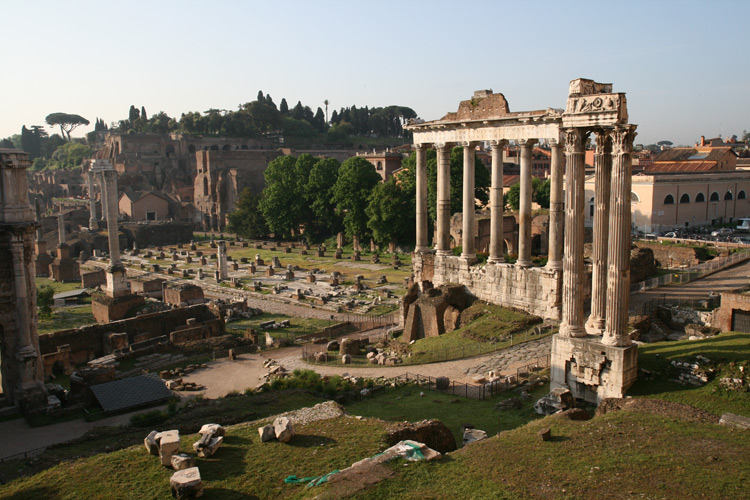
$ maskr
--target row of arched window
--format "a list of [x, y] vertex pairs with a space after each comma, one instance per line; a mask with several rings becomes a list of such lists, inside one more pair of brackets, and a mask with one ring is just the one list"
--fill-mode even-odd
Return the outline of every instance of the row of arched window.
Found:
[[[675, 199], [670, 193], [664, 198], [664, 205], [670, 205], [675, 204]], [[682, 204], [691, 203], [689, 194], [685, 193], [680, 198], [679, 203]], [[705, 197], [703, 193], [698, 193], [695, 198], [694, 202], [696, 203], [705, 202]], [[714, 202], [720, 201], [720, 196], [717, 192], [713, 192], [710, 197], [709, 201]], [[724, 196], [724, 200], [729, 201], [733, 200], [733, 195], [731, 191], [727, 191]], [[740, 190], [737, 196], [738, 200], [746, 199], [746, 194], [744, 190]]]

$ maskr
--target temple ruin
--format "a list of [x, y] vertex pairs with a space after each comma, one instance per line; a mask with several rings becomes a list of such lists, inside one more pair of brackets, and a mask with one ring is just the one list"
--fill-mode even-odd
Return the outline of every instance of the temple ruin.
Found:
[[37, 329], [35, 271], [34, 242], [37, 225], [33, 211], [29, 203], [26, 170], [30, 164], [27, 152], [10, 149], [0, 149], [0, 357], [0, 375], [3, 395], [10, 404], [16, 405], [29, 412], [47, 406], [47, 395], [44, 389], [42, 367]]
[[[551, 368], [552, 388], [568, 386], [575, 396], [595, 403], [606, 397], [621, 397], [636, 378], [637, 347], [632, 345], [627, 329], [629, 290], [631, 152], [636, 126], [628, 124], [625, 93], [612, 93], [612, 85], [579, 78], [570, 82], [566, 109], [511, 112], [504, 96], [488, 90], [477, 91], [471, 99], [461, 102], [457, 111], [431, 122], [413, 122], [405, 127], [413, 133], [417, 159], [416, 246], [413, 261], [416, 282], [430, 280], [437, 286], [449, 283], [463, 284], [480, 299], [561, 321], [560, 331], [553, 339]], [[450, 150], [456, 145], [464, 148], [462, 235], [475, 235], [474, 170], [475, 149], [481, 141], [492, 146], [490, 246], [487, 265], [478, 265], [473, 238], [462, 238], [462, 255], [453, 257], [450, 246]], [[548, 261], [545, 267], [532, 267], [531, 254], [532, 187], [531, 156], [533, 145], [543, 139], [551, 146], [551, 180]], [[518, 260], [512, 265], [503, 261], [502, 149], [512, 140], [520, 147], [520, 190]], [[584, 319], [586, 280], [584, 265], [584, 162], [586, 141], [592, 132], [598, 137], [595, 159], [596, 195], [591, 316]], [[434, 250], [428, 248], [427, 219], [427, 147], [435, 147], [438, 156], [436, 241]], [[565, 180], [565, 199], [563, 204], [563, 176]], [[563, 207], [565, 228], [563, 241]]]

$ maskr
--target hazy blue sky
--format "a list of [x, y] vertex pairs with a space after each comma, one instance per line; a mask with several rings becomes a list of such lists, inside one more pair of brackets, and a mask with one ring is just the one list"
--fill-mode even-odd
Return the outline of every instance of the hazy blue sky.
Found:
[[[314, 110], [328, 98], [331, 109], [352, 105], [384, 106], [394, 104], [410, 106], [425, 120], [440, 118], [477, 89], [490, 88], [505, 95], [512, 111], [564, 107], [569, 81], [580, 76], [614, 84], [614, 90], [627, 93], [631, 122], [639, 124], [639, 144], [667, 139], [679, 144], [693, 143], [701, 136], [732, 136], [750, 128], [750, 1], [516, 1], [458, 2], [428, 1], [177, 1], [34, 1], [3, 2], [0, 18], [2, 75], [0, 84], [0, 138], [19, 132], [22, 125], [42, 124], [47, 113], [58, 111], [80, 114], [93, 122], [97, 116], [108, 122], [126, 118], [129, 105], [144, 106], [149, 114], [163, 110], [171, 116], [212, 108], [236, 109], [239, 104], [254, 100], [259, 89], [271, 94], [277, 104], [285, 97], [291, 108], [299, 99]], [[81, 136], [92, 127], [74, 131]]]

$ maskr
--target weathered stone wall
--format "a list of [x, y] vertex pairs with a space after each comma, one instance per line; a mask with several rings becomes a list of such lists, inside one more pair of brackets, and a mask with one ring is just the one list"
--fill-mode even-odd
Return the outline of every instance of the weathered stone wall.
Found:
[[128, 243], [131, 247], [133, 242], [137, 244], [139, 248], [156, 247], [161, 246], [174, 245], [180, 243], [188, 243], [192, 240], [193, 230], [192, 224], [188, 223], [171, 222], [167, 223], [133, 224], [122, 224], [121, 228], [128, 235]]
[[718, 328], [722, 331], [731, 331], [733, 315], [736, 310], [750, 312], [750, 294], [731, 292], [725, 292], [721, 294], [721, 306], [714, 314], [714, 320], [712, 326]]
[[81, 274], [81, 284], [82, 288], [93, 288], [100, 285], [106, 284], [106, 275], [104, 269], [101, 269], [93, 271], [84, 273]]
[[201, 323], [197, 323], [192, 326], [181, 327], [170, 334], [170, 341], [175, 344], [183, 344], [187, 342], [212, 338], [223, 334], [223, 330], [221, 329], [219, 320], [214, 320]]
[[201, 287], [194, 285], [181, 285], [166, 288], [164, 292], [164, 302], [171, 305], [176, 306], [187, 304], [199, 304], [204, 302], [204, 294]]
[[[205, 304], [190, 307], [138, 316], [133, 318], [118, 321], [108, 324], [89, 325], [75, 329], [64, 330], [50, 334], [40, 336], [39, 341], [41, 355], [57, 352], [58, 346], [69, 344], [71, 349], [71, 362], [75, 364], [83, 363], [105, 354], [104, 349], [104, 343], [105, 335], [114, 332], [126, 332], [130, 344], [135, 343], [135, 336], [148, 332], [155, 336], [167, 336], [178, 327], [186, 324], [188, 319], [196, 318], [197, 323], [217, 319]], [[217, 321], [218, 327], [223, 335], [223, 325]]]
[[[508, 307], [513, 307], [547, 319], [559, 320], [561, 316], [562, 298], [562, 272], [537, 267], [521, 268], [512, 264], [492, 264], [468, 266], [466, 260], [452, 256], [431, 255], [426, 257], [425, 262], [429, 267], [430, 260], [434, 262], [432, 281], [435, 286], [452, 283], [465, 285], [477, 298], [492, 303]], [[427, 280], [427, 273], [423, 273], [423, 262], [421, 254], [414, 254], [413, 267], [416, 281]]]
[[695, 249], [690, 247], [685, 247], [673, 245], [663, 245], [658, 243], [641, 241], [638, 241], [633, 244], [639, 248], [647, 248], [653, 251], [654, 257], [661, 267], [666, 268], [672, 267], [693, 266], [700, 263]]

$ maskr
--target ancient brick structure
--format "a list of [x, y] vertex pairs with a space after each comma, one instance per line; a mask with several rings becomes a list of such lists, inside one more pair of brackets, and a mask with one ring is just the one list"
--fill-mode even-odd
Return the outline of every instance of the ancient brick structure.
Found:
[[171, 305], [183, 307], [189, 305], [201, 304], [205, 302], [204, 295], [202, 288], [196, 285], [187, 283], [178, 283], [166, 287], [164, 291], [164, 302]]
[[28, 412], [43, 408], [47, 405], [47, 397], [43, 385], [43, 373], [37, 329], [34, 244], [34, 234], [37, 227], [33, 211], [29, 204], [26, 171], [29, 165], [28, 154], [22, 151], [9, 149], [0, 149], [0, 375], [3, 395], [10, 404], [18, 405]]

